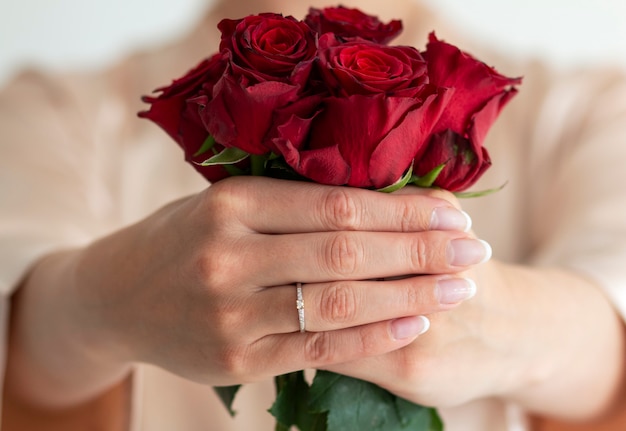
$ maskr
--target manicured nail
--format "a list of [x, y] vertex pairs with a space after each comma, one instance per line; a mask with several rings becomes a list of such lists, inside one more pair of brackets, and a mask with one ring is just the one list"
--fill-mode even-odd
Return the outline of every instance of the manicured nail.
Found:
[[457, 239], [451, 241], [448, 250], [448, 260], [452, 266], [465, 266], [479, 264], [486, 262], [491, 258], [492, 252], [491, 246], [485, 240], [471, 239]]
[[466, 232], [470, 230], [472, 225], [472, 221], [469, 215], [464, 211], [449, 207], [437, 207], [432, 212], [430, 224], [430, 230], [458, 230]]
[[455, 304], [473, 297], [476, 293], [477, 287], [474, 281], [468, 278], [446, 278], [438, 280], [436, 288], [436, 294], [440, 303], [443, 304]]
[[413, 316], [411, 317], [407, 317], [396, 319], [391, 322], [391, 328], [392, 336], [397, 340], [401, 340], [415, 337], [424, 333], [430, 328], [430, 320], [424, 316]]

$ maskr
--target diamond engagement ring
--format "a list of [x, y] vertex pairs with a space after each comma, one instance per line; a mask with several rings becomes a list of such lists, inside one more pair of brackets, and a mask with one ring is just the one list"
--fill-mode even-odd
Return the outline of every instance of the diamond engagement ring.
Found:
[[300, 332], [305, 332], [305, 324], [304, 307], [304, 303], [302, 291], [302, 283], [298, 282], [296, 285], [296, 291], [297, 297], [296, 302], [296, 306], [298, 313]]

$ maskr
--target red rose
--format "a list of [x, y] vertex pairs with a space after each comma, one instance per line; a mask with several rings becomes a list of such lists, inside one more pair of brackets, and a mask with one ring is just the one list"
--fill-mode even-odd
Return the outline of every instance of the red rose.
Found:
[[260, 155], [269, 153], [272, 148], [268, 143], [268, 134], [278, 125], [273, 120], [275, 111], [302, 99], [317, 48], [315, 35], [309, 27], [293, 18], [275, 14], [260, 14], [237, 20], [222, 20], [218, 26], [222, 33], [221, 52], [228, 60], [228, 66], [221, 79], [212, 89], [212, 93], [203, 92], [191, 102], [196, 103], [201, 118], [207, 131], [217, 142], [226, 147], [235, 147], [252, 154]]
[[293, 117], [284, 123], [274, 141], [277, 149], [296, 172], [319, 183], [360, 187], [382, 188], [395, 182], [406, 172], [419, 149], [424, 145], [447, 102], [446, 91], [433, 92], [424, 86], [426, 69], [425, 64], [418, 51], [405, 47], [390, 47], [366, 41], [357, 41], [337, 45], [333, 34], [325, 34], [320, 40], [320, 76], [329, 80], [337, 94], [325, 98], [315, 116], [309, 118]]
[[402, 30], [402, 23], [398, 20], [394, 20], [386, 24], [382, 23], [377, 17], [366, 14], [356, 9], [351, 9], [340, 6], [338, 7], [329, 7], [322, 10], [314, 8], [310, 8], [308, 14], [305, 18], [305, 22], [314, 30], [321, 35], [325, 33], [332, 33], [342, 39], [348, 39], [359, 38], [372, 41], [379, 43], [387, 43], [397, 36]]
[[319, 67], [320, 73], [327, 87], [333, 95], [372, 94], [381, 93], [390, 96], [417, 96], [422, 90], [428, 79], [426, 63], [417, 49], [406, 46], [399, 46], [391, 47], [371, 42], [360, 40], [342, 43], [333, 34], [325, 34], [319, 40]]
[[522, 83], [520, 78], [508, 78], [454, 46], [438, 40], [432, 33], [427, 48], [423, 55], [428, 64], [428, 73], [431, 85], [453, 89], [449, 105], [439, 119], [433, 130], [434, 135], [423, 151], [418, 153], [414, 166], [414, 173], [420, 177], [445, 162], [445, 166], [433, 185], [452, 191], [459, 191], [469, 187], [478, 180], [491, 163], [487, 151], [482, 145], [487, 132], [505, 105], [518, 91], [511, 86]]
[[[225, 51], [229, 53], [234, 75], [245, 75], [251, 80], [262, 82], [270, 80], [281, 80], [300, 83], [304, 83], [308, 77], [307, 72], [316, 53], [316, 35], [307, 25], [290, 16], [284, 17], [278, 14], [266, 13], [235, 20], [224, 19], [217, 25], [222, 33], [220, 47], [220, 51]], [[298, 76], [294, 77], [295, 72]]]
[[[143, 101], [151, 104], [150, 109], [139, 113], [140, 117], [149, 119], [156, 123], [164, 130], [181, 146], [184, 151], [187, 161], [200, 162], [206, 159], [206, 155], [194, 157], [206, 139], [208, 134], [204, 125], [199, 115], [196, 103], [190, 103], [189, 100], [201, 93], [211, 94], [213, 87], [223, 75], [226, 67], [226, 62], [224, 56], [217, 54], [202, 62], [182, 77], [174, 81], [171, 85], [157, 89], [161, 94], [157, 97], [144, 97]], [[225, 177], [229, 174], [220, 166], [204, 167], [197, 164], [193, 164], [196, 169], [210, 181], [216, 181]]]
[[268, 141], [268, 134], [281, 124], [275, 120], [275, 111], [279, 110], [292, 112], [291, 105], [293, 105], [293, 114], [302, 115], [307, 115], [307, 112], [301, 112], [301, 104], [294, 104], [302, 100], [299, 86], [281, 82], [268, 81], [250, 85], [243, 79], [227, 74], [215, 86], [213, 98], [201, 97], [193, 101], [198, 104], [200, 115], [208, 132], [218, 142], [226, 147], [235, 147], [252, 154], [260, 155], [268, 153], [274, 148]]

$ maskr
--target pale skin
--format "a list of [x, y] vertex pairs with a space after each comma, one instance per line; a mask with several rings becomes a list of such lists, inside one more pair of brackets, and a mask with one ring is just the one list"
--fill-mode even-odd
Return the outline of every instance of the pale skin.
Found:
[[[148, 362], [195, 381], [213, 385], [244, 383], [303, 368], [322, 368], [369, 380], [413, 401], [441, 408], [489, 396], [511, 401], [540, 416], [575, 421], [608, 418], [624, 394], [624, 325], [607, 299], [592, 282], [572, 272], [505, 264], [493, 259], [482, 263], [489, 253], [466, 227], [459, 203], [450, 193], [407, 190], [394, 195], [265, 179], [230, 179], [173, 203], [135, 224], [80, 249], [59, 251], [36, 262], [15, 295], [5, 393], [34, 410], [66, 409], [98, 396], [127, 377], [134, 362]], [[299, 16], [316, 1], [248, 2], [230, 0], [224, 8], [241, 14], [278, 9]], [[307, 334], [298, 333], [294, 282], [304, 282]], [[408, 274], [431, 274], [385, 281], [361, 281]], [[456, 298], [446, 291], [445, 280], [457, 280]], [[375, 11], [365, 1], [341, 3]], [[473, 299], [471, 285], [465, 278], [474, 280], [479, 289]], [[424, 314], [431, 320], [430, 330], [425, 327]]]

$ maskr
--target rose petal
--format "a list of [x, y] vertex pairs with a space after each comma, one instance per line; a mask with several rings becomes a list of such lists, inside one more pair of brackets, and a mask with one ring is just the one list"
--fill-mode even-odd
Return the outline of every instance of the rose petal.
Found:
[[441, 164], [446, 164], [435, 181], [434, 185], [450, 191], [462, 191], [474, 184], [491, 164], [487, 150], [482, 146], [475, 151], [474, 146], [469, 140], [449, 129], [445, 131], [432, 136], [423, 155], [414, 162], [414, 173], [422, 177]]
[[332, 33], [343, 39], [359, 38], [372, 41], [383, 44], [388, 42], [397, 36], [402, 30], [402, 23], [398, 20], [394, 20], [386, 24], [382, 23], [377, 17], [366, 14], [357, 9], [352, 9], [341, 6], [336, 7], [330, 7], [323, 9], [310, 8], [309, 12], [304, 21], [313, 29], [320, 34], [328, 33]]
[[381, 188], [394, 183], [402, 176], [413, 160], [426, 144], [431, 136], [432, 129], [448, 105], [451, 93], [445, 89], [440, 89], [439, 93], [429, 96], [421, 106], [408, 112], [405, 118], [394, 127], [380, 142], [370, 157], [369, 176], [375, 188]]
[[[412, 112], [421, 109], [419, 99], [386, 97], [382, 95], [370, 96], [355, 95], [345, 98], [330, 97], [325, 99], [322, 112], [314, 119], [307, 147], [301, 150], [301, 158], [306, 150], [308, 159], [319, 160], [316, 153], [331, 154], [340, 154], [342, 159], [350, 168], [349, 177], [345, 184], [357, 187], [374, 187], [378, 188], [394, 183], [408, 167], [422, 141], [418, 138], [423, 131], [429, 127], [424, 125], [444, 103], [440, 101], [435, 103], [435, 98], [426, 105], [421, 112], [423, 116], [420, 121], [420, 113]], [[313, 170], [313, 164], [302, 164], [299, 173], [309, 178], [320, 178]], [[329, 151], [328, 147], [334, 147], [338, 150]], [[379, 145], [384, 149], [377, 153]], [[324, 161], [326, 166], [333, 162]], [[342, 167], [342, 175], [347, 172]]]
[[266, 136], [272, 127], [272, 118], [274, 110], [298, 99], [299, 87], [284, 83], [268, 81], [249, 86], [242, 85], [241, 81], [237, 82], [232, 76], [224, 76], [216, 86], [214, 90], [214, 97], [201, 113], [202, 119], [207, 129], [217, 142], [227, 147], [236, 147], [252, 154], [267, 154], [270, 150], [265, 144]]
[[449, 128], [458, 133], [463, 134], [469, 125], [470, 118], [478, 111], [492, 98], [502, 92], [504, 88], [521, 83], [521, 78], [508, 78], [500, 74], [490, 67], [458, 49], [454, 46], [438, 40], [432, 32], [424, 56], [428, 64], [430, 83], [437, 86], [455, 88], [455, 94], [449, 108], [442, 116], [435, 130], [436, 134]]

